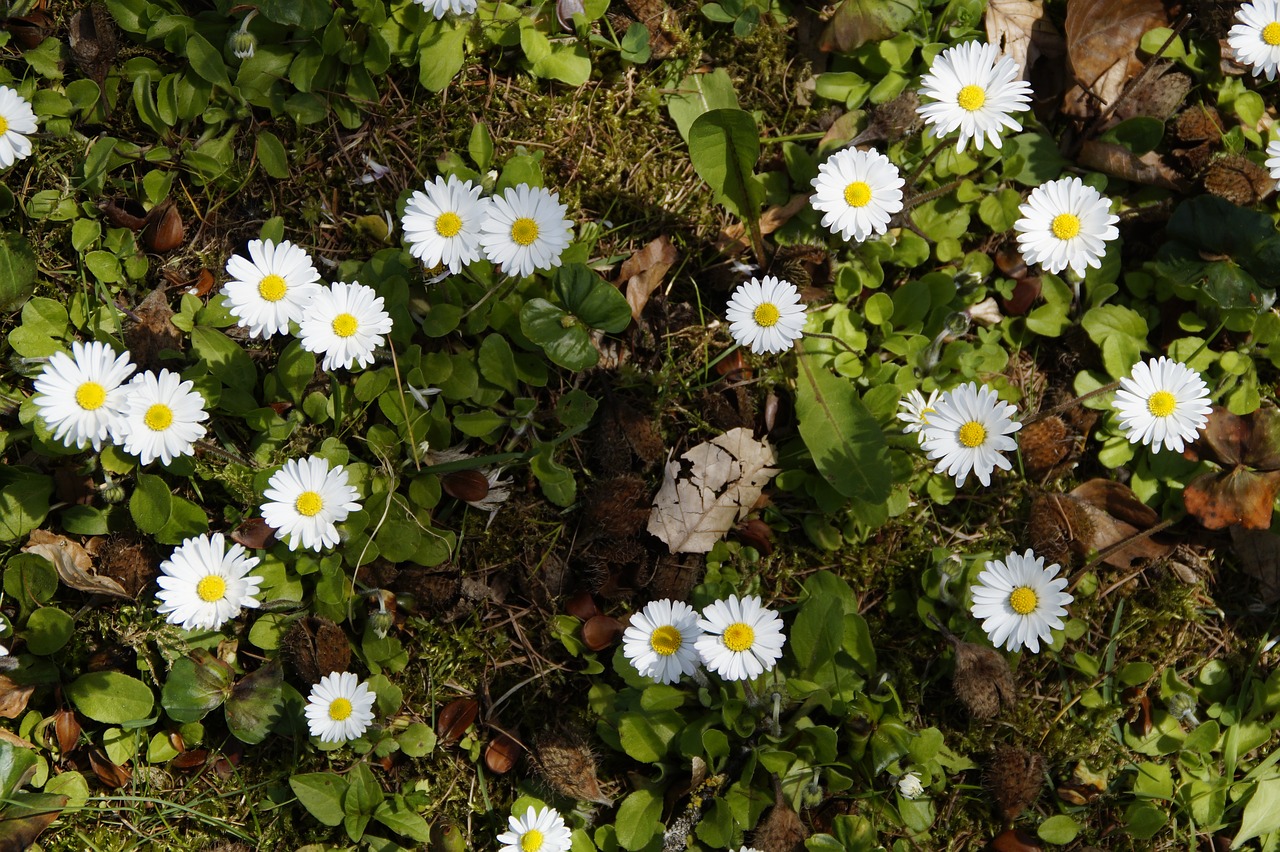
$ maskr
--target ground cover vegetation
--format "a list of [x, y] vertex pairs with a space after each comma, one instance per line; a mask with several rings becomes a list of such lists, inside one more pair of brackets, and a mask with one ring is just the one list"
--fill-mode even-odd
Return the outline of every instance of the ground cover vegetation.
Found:
[[9, 3], [0, 25], [0, 293], [6, 349], [0, 380], [0, 643], [0, 845], [7, 849], [463, 849], [542, 850], [1275, 849], [1280, 842], [1280, 673], [1275, 669], [1280, 539], [1273, 522], [1280, 467], [1276, 73], [1280, 64], [1280, 4], [1109, 0], [847, 0], [823, 7], [775, 2], [359, 0], [235, 3], [109, 0], [100, 4]]

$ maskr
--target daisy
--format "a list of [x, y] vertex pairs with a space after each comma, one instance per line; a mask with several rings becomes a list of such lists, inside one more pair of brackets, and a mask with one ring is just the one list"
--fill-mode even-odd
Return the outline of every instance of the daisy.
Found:
[[18, 160], [26, 158], [32, 151], [32, 145], [27, 136], [37, 131], [36, 116], [30, 104], [15, 90], [7, 86], [0, 85], [0, 167], [7, 168], [11, 166]]
[[1084, 276], [1087, 267], [1100, 268], [1106, 243], [1117, 238], [1119, 217], [1110, 213], [1110, 200], [1075, 177], [1046, 182], [1035, 189], [1019, 208], [1022, 217], [1014, 225], [1020, 250], [1028, 264], [1039, 263], [1047, 272], [1056, 273], [1069, 266], [1077, 275]]
[[1028, 548], [1024, 554], [1011, 553], [1003, 560], [985, 561], [985, 570], [978, 576], [978, 584], [970, 589], [973, 600], [971, 611], [974, 617], [983, 620], [983, 629], [996, 647], [1003, 645], [1007, 651], [1016, 651], [1025, 646], [1033, 653], [1038, 653], [1040, 640], [1051, 642], [1051, 630], [1063, 628], [1061, 617], [1068, 613], [1064, 606], [1073, 601], [1073, 596], [1063, 591], [1068, 583], [1067, 578], [1055, 578], [1061, 568], [1057, 563], [1044, 567], [1044, 560]]
[[227, 300], [229, 312], [235, 316], [240, 327], [247, 328], [250, 337], [269, 337], [279, 332], [287, 332], [291, 322], [301, 322], [308, 305], [320, 290], [320, 275], [306, 251], [286, 240], [278, 244], [272, 241], [253, 240], [248, 243], [249, 259], [233, 254], [226, 263], [226, 273], [231, 279], [220, 290]]
[[433, 14], [437, 20], [443, 18], [446, 13], [461, 14], [470, 14], [476, 11], [477, 0], [414, 0], [428, 12]]
[[1211, 410], [1208, 387], [1198, 372], [1181, 363], [1162, 357], [1134, 364], [1131, 377], [1122, 378], [1113, 405], [1121, 419], [1121, 428], [1131, 443], [1140, 443], [1151, 446], [1157, 451], [1162, 443], [1166, 449], [1181, 453], [1186, 443], [1195, 441], [1206, 424]]
[[543, 188], [522, 184], [505, 190], [502, 196], [493, 199], [482, 227], [480, 241], [486, 256], [508, 274], [523, 278], [537, 270], [549, 270], [560, 265], [560, 256], [569, 244], [572, 225], [566, 217], [567, 206], [559, 203], [558, 195]]
[[782, 620], [776, 613], [763, 607], [759, 596], [748, 596], [740, 599], [732, 594], [728, 599], [714, 602], [705, 609], [697, 625], [705, 632], [694, 642], [706, 667], [728, 680], [752, 679], [772, 668], [781, 656], [785, 638], [782, 633]]
[[996, 392], [990, 388], [969, 382], [941, 395], [923, 427], [921, 445], [930, 459], [939, 460], [933, 472], [956, 476], [956, 487], [961, 487], [972, 470], [984, 487], [990, 485], [990, 474], [995, 468], [1010, 469], [1012, 464], [1000, 453], [1016, 449], [1016, 442], [1010, 435], [1023, 425], [1011, 418], [1017, 409], [1011, 404], [1000, 401]]
[[922, 429], [927, 423], [927, 415], [934, 413], [939, 391], [935, 389], [926, 400], [918, 389], [913, 389], [907, 396], [901, 399], [899, 406], [900, 410], [896, 416], [900, 421], [905, 422], [904, 433], [919, 433], [918, 438], [923, 439]]
[[1280, 183], [1280, 139], [1269, 143], [1266, 150], [1267, 158], [1265, 162], [1266, 167], [1270, 170], [1270, 177]]
[[366, 682], [360, 682], [355, 674], [348, 672], [333, 672], [323, 677], [312, 687], [305, 710], [310, 733], [322, 741], [339, 743], [355, 739], [362, 735], [374, 720], [373, 707], [376, 697]]
[[500, 852], [567, 852], [571, 844], [570, 832], [560, 814], [554, 808], [544, 807], [537, 811], [530, 805], [523, 818], [518, 818], [513, 814], [509, 816], [509, 830], [499, 835], [496, 840], [501, 846]]
[[913, 800], [924, 794], [925, 790], [919, 776], [916, 772], [908, 772], [899, 778], [897, 785], [899, 793], [904, 799]]
[[279, 538], [286, 539], [290, 550], [297, 550], [299, 546], [317, 551], [338, 545], [340, 539], [335, 524], [345, 520], [351, 512], [360, 510], [357, 490], [348, 484], [348, 474], [341, 465], [330, 470], [328, 461], [316, 455], [303, 460], [290, 460], [270, 478], [264, 494], [268, 501], [260, 508], [265, 522], [277, 531]]
[[[409, 200], [402, 221], [404, 232], [410, 244], [410, 253], [431, 270], [442, 265], [455, 275], [466, 265], [481, 258], [480, 235], [491, 201], [479, 197], [483, 188], [468, 181], [459, 181], [454, 175], [447, 178], [439, 177], [425, 184], [423, 191], [415, 191]], [[439, 0], [442, 6], [449, 6], [449, 0]], [[474, 11], [474, 1], [468, 11]]]
[[90, 445], [97, 451], [108, 438], [111, 426], [123, 405], [126, 394], [122, 384], [135, 370], [128, 353], [117, 355], [107, 344], [72, 342], [72, 356], [60, 352], [54, 353], [34, 383], [36, 394], [35, 403], [41, 419], [53, 433], [53, 437], [67, 446], [81, 448]]
[[167, 622], [181, 626], [185, 630], [218, 630], [227, 620], [237, 617], [243, 607], [256, 608], [260, 605], [256, 598], [263, 580], [261, 576], [248, 576], [248, 572], [260, 562], [258, 558], [248, 556], [244, 547], [233, 543], [228, 551], [222, 533], [187, 538], [159, 567], [162, 575], [157, 581], [161, 589], [156, 596], [161, 602], [157, 612], [167, 615]]
[[815, 191], [809, 200], [814, 209], [824, 213], [821, 224], [833, 233], [839, 233], [843, 239], [861, 242], [874, 234], [884, 234], [892, 216], [902, 210], [904, 181], [895, 165], [884, 155], [874, 150], [850, 149], [839, 151], [820, 165], [818, 176], [810, 183]]
[[1255, 0], [1241, 6], [1236, 13], [1236, 25], [1230, 29], [1227, 40], [1237, 60], [1253, 69], [1253, 77], [1264, 75], [1269, 81], [1275, 79], [1280, 62], [1280, 0]]
[[1017, 79], [1019, 72], [1017, 64], [1007, 56], [1000, 56], [996, 46], [973, 41], [955, 46], [944, 51], [935, 58], [928, 73], [921, 79], [921, 94], [935, 100], [916, 109], [931, 128], [933, 136], [940, 138], [959, 128], [960, 132], [956, 149], [961, 152], [971, 137], [980, 152], [988, 139], [995, 148], [1002, 146], [1000, 132], [1004, 127], [1017, 132], [1022, 125], [1009, 114], [1027, 110], [1030, 104], [1031, 84]]
[[801, 337], [806, 318], [805, 308], [800, 302], [800, 295], [793, 284], [767, 275], [763, 280], [754, 278], [740, 285], [732, 295], [726, 310], [726, 319], [730, 321], [730, 331], [736, 343], [749, 347], [754, 354], [775, 353], [789, 349], [793, 342]]
[[677, 683], [682, 675], [691, 675], [697, 668], [699, 656], [695, 643], [700, 634], [697, 613], [686, 603], [663, 599], [650, 602], [639, 612], [633, 614], [624, 635], [623, 649], [624, 655], [642, 676], [651, 678], [661, 684]]
[[338, 282], [327, 288], [319, 288], [300, 323], [301, 346], [307, 351], [324, 354], [322, 365], [324, 370], [349, 369], [356, 363], [363, 367], [373, 364], [373, 350], [383, 343], [383, 336], [391, 331], [393, 324], [389, 315], [384, 309], [384, 301], [372, 288], [353, 282], [349, 284]]
[[112, 426], [114, 440], [129, 454], [139, 456], [141, 464], [145, 465], [158, 458], [167, 465], [176, 457], [194, 454], [194, 441], [203, 437], [207, 429], [201, 424], [210, 417], [204, 409], [206, 399], [198, 392], [193, 390], [193, 383], [166, 369], [162, 369], [158, 375], [150, 371], [139, 374], [125, 387], [126, 395], [121, 413]]

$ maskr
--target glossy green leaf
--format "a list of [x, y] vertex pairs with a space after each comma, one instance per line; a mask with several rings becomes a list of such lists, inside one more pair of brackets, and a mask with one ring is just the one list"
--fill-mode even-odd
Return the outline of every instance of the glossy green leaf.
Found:
[[100, 671], [84, 674], [66, 686], [66, 694], [78, 710], [90, 719], [108, 724], [120, 725], [149, 718], [154, 708], [154, 695], [149, 687], [137, 679], [116, 671]]
[[759, 132], [750, 113], [740, 109], [715, 109], [698, 116], [691, 125], [688, 137], [690, 158], [696, 171], [715, 193], [718, 200], [737, 216], [748, 221], [756, 221], [764, 198], [764, 189], [753, 173], [760, 154]]

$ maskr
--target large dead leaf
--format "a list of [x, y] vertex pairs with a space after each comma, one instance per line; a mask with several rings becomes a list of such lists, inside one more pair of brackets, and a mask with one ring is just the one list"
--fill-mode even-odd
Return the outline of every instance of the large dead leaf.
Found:
[[26, 708], [28, 702], [35, 689], [34, 685], [19, 684], [4, 675], [0, 675], [0, 717], [11, 719], [16, 718], [22, 714]]
[[116, 580], [95, 573], [92, 558], [81, 545], [63, 536], [43, 530], [36, 530], [31, 533], [28, 545], [23, 550], [45, 557], [54, 565], [61, 581], [66, 585], [79, 591], [131, 600], [133, 599]]
[[1193, 480], [1184, 491], [1184, 500], [1188, 511], [1208, 529], [1219, 529], [1239, 525], [1247, 529], [1265, 530], [1270, 528], [1275, 497], [1280, 490], [1280, 410], [1270, 406], [1259, 409], [1249, 415], [1237, 416], [1215, 405], [1203, 433], [1189, 451], [1192, 456], [1207, 459], [1223, 466], [1227, 470], [1205, 473]]
[[[1168, 25], [1168, 17], [1160, 0], [1069, 0], [1065, 24], [1065, 36], [1069, 61], [1077, 84], [1066, 94], [1063, 112], [1075, 116], [1093, 115], [1114, 102], [1128, 80], [1141, 71], [1144, 62], [1137, 56], [1141, 37], [1148, 30]], [[1096, 96], [1096, 100], [1085, 95], [1084, 89]]]
[[667, 544], [671, 552], [707, 553], [746, 514], [759, 498], [763, 488], [776, 473], [776, 454], [768, 441], [756, 441], [750, 430], [740, 427], [690, 449], [677, 460], [668, 462], [663, 483], [655, 498], [647, 530]]
[[31, 847], [40, 833], [56, 820], [69, 801], [69, 797], [63, 795], [25, 794], [15, 796], [15, 802], [5, 808], [3, 819], [0, 819], [0, 852], [21, 852]]
[[622, 263], [617, 282], [620, 286], [625, 284], [625, 293], [634, 321], [639, 322], [645, 306], [651, 295], [661, 284], [666, 274], [678, 258], [678, 253], [667, 236], [661, 235]]
[[1043, 0], [989, 0], [985, 15], [985, 24], [988, 43], [996, 45], [1002, 54], [1009, 56], [1020, 67], [1019, 80], [1030, 81], [1030, 68], [1041, 55], [1059, 57], [1065, 52], [1065, 45], [1061, 35], [1045, 15]]

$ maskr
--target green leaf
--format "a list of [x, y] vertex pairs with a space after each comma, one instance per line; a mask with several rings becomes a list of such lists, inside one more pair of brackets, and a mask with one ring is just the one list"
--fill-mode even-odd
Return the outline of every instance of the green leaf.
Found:
[[171, 517], [173, 496], [168, 486], [161, 477], [147, 474], [139, 474], [134, 492], [130, 500], [130, 511], [135, 523], [143, 533], [156, 534], [165, 527]]
[[521, 307], [520, 318], [521, 329], [529, 340], [541, 347], [549, 358], [555, 363], [570, 370], [586, 370], [598, 362], [599, 354], [591, 342], [589, 333], [572, 315], [542, 298], [533, 298]]
[[39, 760], [34, 751], [16, 746], [6, 741], [0, 741], [0, 799], [9, 800], [21, 785], [28, 771], [35, 767]]
[[737, 216], [750, 222], [757, 220], [764, 197], [763, 187], [754, 175], [754, 168], [760, 154], [759, 132], [750, 113], [740, 109], [715, 109], [697, 117], [690, 128], [688, 138], [690, 157], [695, 170], [710, 186], [721, 203]]
[[888, 498], [893, 479], [883, 433], [849, 381], [835, 376], [810, 355], [799, 357], [797, 411], [801, 435], [820, 473], [835, 490], [844, 496], [870, 502], [881, 502]]
[[549, 444], [542, 444], [530, 460], [531, 469], [538, 480], [547, 499], [557, 506], [566, 507], [571, 506], [576, 498], [576, 483], [572, 470], [554, 460], [554, 448]]
[[1236, 849], [1251, 839], [1280, 830], [1280, 778], [1265, 778], [1257, 781], [1253, 794], [1244, 808], [1240, 828], [1232, 842], [1231, 849]]
[[344, 815], [343, 824], [348, 835], [352, 841], [359, 841], [372, 817], [385, 796], [367, 764], [359, 762], [347, 776], [348, 787], [342, 801]]
[[1155, 149], [1161, 143], [1164, 133], [1164, 123], [1157, 118], [1149, 116], [1136, 116], [1120, 123], [1100, 136], [1101, 141], [1120, 144], [1136, 155], [1143, 155]]
[[50, 477], [31, 474], [27, 468], [12, 471], [7, 483], [0, 491], [0, 541], [14, 541], [26, 537], [43, 522], [49, 511], [49, 500], [53, 492], [53, 483]]
[[518, 381], [513, 352], [505, 337], [497, 333], [486, 336], [481, 344], [478, 356], [478, 366], [481, 374], [487, 381], [500, 387], [512, 394], [517, 393]]
[[206, 326], [196, 326], [191, 333], [192, 348], [197, 357], [207, 365], [210, 372], [226, 386], [252, 392], [257, 380], [257, 369], [249, 355], [241, 347], [220, 331]]
[[155, 535], [156, 541], [162, 544], [181, 544], [185, 539], [208, 532], [208, 512], [195, 503], [177, 495], [171, 495], [171, 511], [168, 521]]
[[186, 44], [187, 50], [186, 54], [192, 68], [199, 76], [210, 83], [221, 86], [230, 92], [232, 86], [220, 52], [214, 48], [204, 36], [194, 33], [188, 37]]
[[343, 823], [343, 813], [342, 802], [348, 789], [348, 784], [344, 779], [333, 773], [312, 773], [292, 776], [288, 782], [294, 794], [312, 816], [326, 826], [335, 827]]
[[492, 161], [494, 150], [494, 146], [491, 134], [485, 123], [479, 122], [474, 126], [469, 138], [468, 152], [472, 160], [480, 171], [484, 172], [488, 170]]
[[269, 131], [260, 130], [255, 141], [255, 151], [259, 161], [268, 175], [273, 178], [280, 179], [287, 179], [290, 175], [286, 150], [278, 137]]
[[803, 676], [811, 678], [823, 667], [832, 665], [837, 651], [842, 647], [844, 606], [839, 598], [828, 594], [814, 594], [810, 592], [803, 603], [790, 632], [790, 644]]
[[921, 11], [917, 0], [845, 0], [836, 9], [821, 40], [824, 50], [833, 48], [839, 52], [847, 53], [867, 43], [887, 39], [905, 30]]
[[30, 616], [24, 634], [29, 652], [38, 655], [46, 655], [56, 652], [66, 645], [70, 638], [74, 629], [74, 620], [70, 615], [54, 607], [44, 607], [37, 610]]
[[553, 79], [575, 87], [583, 85], [590, 78], [591, 64], [590, 57], [584, 45], [575, 41], [571, 43], [558, 42], [552, 46], [550, 52], [531, 64], [531, 70], [534, 76], [545, 79]]
[[657, 763], [664, 757], [670, 744], [676, 735], [684, 726], [684, 722], [678, 713], [671, 711], [655, 711], [653, 712], [629, 712], [621, 714], [618, 720], [618, 730], [621, 743], [625, 752], [634, 759], [644, 763]]
[[442, 91], [462, 67], [464, 60], [464, 45], [467, 29], [462, 22], [449, 19], [425, 22], [419, 37], [419, 82], [432, 93]]
[[67, 309], [62, 303], [43, 297], [30, 299], [22, 308], [21, 319], [22, 328], [38, 335], [50, 338], [63, 338], [69, 329], [69, 321]]
[[1103, 364], [1112, 377], [1123, 377], [1129, 375], [1133, 366], [1141, 357], [1142, 352], [1147, 348], [1146, 341], [1148, 333], [1147, 322], [1134, 310], [1118, 305], [1106, 304], [1087, 310], [1080, 323], [1089, 336], [1101, 349]]
[[228, 727], [233, 735], [243, 742], [250, 744], [260, 743], [266, 738], [283, 713], [283, 679], [279, 660], [273, 660], [237, 682], [226, 700], [225, 713]]
[[1069, 816], [1060, 814], [1045, 820], [1038, 828], [1038, 836], [1046, 842], [1054, 844], [1065, 844], [1071, 842], [1080, 832], [1080, 825]]
[[662, 829], [660, 821], [662, 809], [662, 796], [649, 789], [639, 789], [628, 795], [620, 805], [615, 820], [618, 843], [625, 850], [639, 850], [645, 848]]
[[173, 665], [162, 689], [161, 704], [171, 719], [181, 723], [198, 721], [221, 704], [230, 693], [234, 677], [232, 668], [205, 649], [196, 649], [190, 656], [178, 659]]
[[555, 285], [555, 289], [568, 311], [588, 326], [612, 333], [620, 332], [631, 323], [631, 313], [629, 304], [622, 292], [582, 263], [570, 263], [558, 270]]
[[374, 813], [374, 819], [402, 836], [425, 843], [430, 840], [430, 827], [422, 816], [408, 808], [402, 796], [396, 796], [380, 803]]
[[300, 340], [294, 340], [282, 350], [276, 369], [276, 375], [280, 384], [288, 393], [295, 405], [301, 403], [307, 388], [315, 374], [317, 361], [314, 354], [303, 349]]
[[154, 696], [150, 688], [140, 680], [115, 671], [100, 671], [83, 675], [65, 687], [66, 694], [81, 713], [93, 720], [109, 724], [119, 725], [149, 718], [154, 707]]
[[437, 742], [437, 736], [430, 726], [420, 722], [416, 722], [409, 725], [396, 739], [403, 753], [408, 757], [414, 758], [426, 756], [434, 750]]
[[719, 109], [739, 109], [739, 102], [731, 79], [725, 69], [716, 69], [709, 73], [688, 75], [682, 80], [675, 94], [667, 100], [667, 109], [682, 138], [688, 143], [690, 127], [699, 116], [709, 111]]
[[34, 609], [48, 602], [56, 592], [59, 580], [56, 570], [52, 563], [43, 557], [33, 553], [19, 553], [8, 559], [6, 564], [3, 583], [5, 594], [13, 598], [24, 611]]

